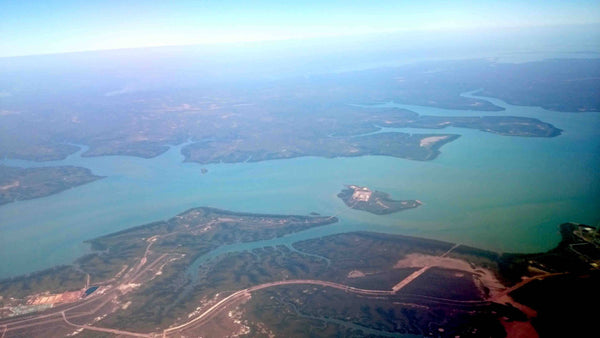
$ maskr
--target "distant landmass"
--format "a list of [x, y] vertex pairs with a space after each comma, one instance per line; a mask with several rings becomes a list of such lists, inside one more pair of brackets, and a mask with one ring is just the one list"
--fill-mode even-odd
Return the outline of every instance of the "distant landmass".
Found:
[[[42, 161], [62, 160], [79, 149], [74, 144], [86, 145], [85, 157], [115, 155], [151, 158], [164, 153], [173, 145], [180, 145], [184, 161], [201, 164], [178, 177], [175, 190], [167, 190], [173, 181], [159, 180], [165, 162], [136, 161], [122, 181], [142, 176], [149, 165], [150, 179], [134, 183], [160, 182], [159, 189], [139, 190], [132, 213], [145, 212], [150, 201], [172, 206], [201, 198], [223, 184], [253, 183], [244, 189], [226, 186], [213, 203], [259, 206], [264, 187], [271, 201], [281, 198], [285, 203], [266, 207], [302, 209], [300, 197], [288, 205], [285, 190], [311, 202], [303, 215], [264, 214], [197, 207], [174, 216], [85, 241], [91, 249], [72, 263], [0, 281], [0, 337], [99, 335], [154, 337], [191, 336], [393, 336], [397, 335], [502, 337], [509, 336], [583, 336], [594, 331], [594, 312], [585, 308], [600, 301], [595, 289], [600, 279], [600, 229], [577, 223], [560, 224], [561, 242], [551, 251], [533, 254], [501, 253], [436, 240], [364, 231], [339, 232], [373, 227], [350, 217], [343, 225], [320, 229], [338, 222], [338, 217], [326, 215], [327, 205], [307, 187], [324, 181], [293, 180], [297, 171], [286, 171], [270, 185], [263, 184], [282, 168], [274, 165], [267, 171], [235, 170], [220, 176], [223, 166], [206, 164], [254, 162], [313, 156], [326, 158], [368, 156], [384, 156], [417, 161], [434, 161], [448, 143], [458, 140], [466, 129], [508, 137], [559, 138], [564, 127], [573, 136], [588, 119], [560, 126], [567, 119], [537, 108], [529, 116], [508, 116], [492, 97], [514, 104], [570, 113], [600, 111], [600, 59], [583, 60], [567, 59], [513, 64], [482, 60], [434, 61], [356, 71], [295, 73], [288, 77], [267, 72], [271, 64], [263, 65], [264, 74], [243, 63], [241, 69], [249, 73], [224, 75], [225, 69], [209, 69], [183, 47], [139, 63], [138, 51], [116, 51], [119, 62], [107, 52], [0, 59], [3, 71], [0, 116], [0, 158]], [[509, 158], [493, 156], [501, 149], [529, 149], [507, 141], [513, 147], [494, 147], [470, 137], [464, 141], [499, 163], [470, 167], [467, 150], [435, 169], [449, 175], [439, 182], [450, 184], [460, 174], [467, 190], [487, 186], [488, 173], [498, 169], [511, 185], [500, 188], [503, 197], [532, 176], [526, 169], [551, 167], [558, 170], [532, 173], [549, 176], [524, 185], [532, 192], [546, 181], [554, 182], [568, 162], [539, 161], [524, 151], [514, 168]], [[27, 168], [0, 165], [0, 204], [46, 196], [103, 178], [82, 167], [43, 167]], [[39, 224], [58, 223], [73, 234], [81, 224], [79, 213], [86, 211], [92, 217], [114, 211], [118, 222], [132, 221], [122, 208], [112, 208], [112, 185], [104, 188], [100, 204], [91, 199], [66, 226], [39, 210], [32, 219], [21, 216], [32, 210], [15, 205], [2, 207], [11, 217], [33, 225], [29, 228], [8, 224], [5, 249], [9, 270], [19, 245], [8, 248], [13, 235], [31, 233], [21, 255], [50, 237]], [[350, 208], [383, 215], [421, 206], [418, 200], [396, 200], [386, 192], [350, 184], [337, 195]], [[466, 221], [451, 229], [473, 229], [480, 236], [479, 217], [470, 217], [470, 211], [497, 210], [498, 195], [484, 201], [475, 190], [465, 215], [443, 213], [415, 224]], [[595, 134], [587, 132], [586, 138], [564, 138], [570, 142], [535, 142], [534, 150], [575, 149], [588, 156]], [[571, 189], [590, 185], [590, 166], [583, 165], [559, 183]], [[434, 232], [422, 228], [423, 233], [451, 237], [449, 228], [437, 226]], [[53, 249], [73, 239], [60, 235], [52, 240]], [[582, 209], [589, 216], [594, 195]], [[584, 201], [570, 196], [561, 205]], [[553, 200], [550, 189], [540, 205]], [[571, 146], [580, 139], [590, 148]], [[180, 200], [190, 187], [196, 194]], [[346, 171], [357, 175], [365, 166]], [[425, 173], [418, 164], [410, 172]], [[38, 252], [57, 255], [46, 248]], [[505, 223], [502, 216], [493, 225]], [[541, 215], [546, 220], [557, 216]]]
[[24, 168], [0, 165], [0, 205], [20, 200], [26, 200], [51, 195], [67, 189], [94, 181], [103, 178], [102, 176], [93, 175], [89, 169], [71, 166]]
[[419, 207], [422, 203], [417, 200], [394, 200], [386, 193], [378, 191], [372, 191], [366, 187], [362, 187], [354, 185], [349, 185], [346, 189], [342, 190], [337, 196], [344, 201], [347, 206], [354, 209], [367, 211], [376, 214], [381, 215], [388, 214], [404, 210]]
[[223, 162], [227, 163], [246, 162], [254, 162], [279, 159], [286, 159], [305, 156], [314, 156], [330, 158], [341, 157], [351, 157], [371, 155], [378, 155], [395, 157], [421, 161], [432, 160], [440, 154], [440, 148], [445, 144], [457, 139], [460, 135], [444, 134], [412, 134], [391, 132], [366, 135], [331, 137], [325, 139], [307, 140], [288, 140], [291, 142], [284, 145], [272, 145], [268, 143], [241, 142], [228, 140], [224, 142], [215, 141], [195, 143], [184, 147], [181, 152], [186, 156], [186, 161], [202, 163], [203, 164]]
[[[460, 95], [466, 92], [478, 90], [478, 95], [500, 99], [510, 104], [526, 106], [539, 106], [550, 111], [573, 112], [583, 112], [600, 111], [600, 100], [597, 93], [600, 86], [600, 58], [582, 59], [566, 59], [562, 58], [520, 63], [506, 63], [483, 60], [432, 61], [403, 66], [368, 70], [339, 75], [350, 84], [360, 78], [364, 84], [362, 93], [356, 95], [366, 102], [373, 101], [386, 102], [393, 101], [416, 105], [453, 109], [481, 111], [502, 111], [503, 109], [482, 98], [471, 98]], [[335, 76], [329, 76], [328, 80], [336, 84]]]
[[[551, 137], [560, 135], [561, 130], [550, 124], [536, 119], [514, 116], [441, 116], [421, 115], [405, 109], [362, 107], [356, 105], [389, 102], [397, 102], [450, 109], [482, 111], [499, 111], [503, 110], [482, 98], [463, 97], [462, 93], [479, 89], [480, 94], [503, 99], [512, 104], [541, 106], [548, 109], [564, 111], [599, 111], [600, 104], [595, 91], [598, 87], [600, 60], [553, 60], [519, 64], [502, 64], [474, 60], [449, 62], [423, 63], [399, 67], [330, 74], [303, 79], [274, 80], [266, 84], [183, 88], [175, 94], [168, 88], [127, 92], [117, 95], [98, 95], [96, 87], [89, 88], [82, 84], [77, 91], [62, 91], [61, 86], [54, 86], [55, 95], [31, 101], [25, 87], [20, 86], [3, 99], [3, 107], [0, 113], [0, 156], [41, 161], [61, 159], [78, 150], [69, 143], [84, 144], [90, 147], [82, 156], [122, 155], [149, 158], [164, 153], [170, 145], [193, 141], [183, 151], [187, 161], [204, 163], [257, 161], [305, 156], [337, 157], [380, 155], [419, 160], [434, 159], [438, 150], [420, 149], [420, 139], [432, 136], [419, 134], [369, 135], [384, 127], [441, 129], [445, 127], [468, 128], [510, 136]], [[107, 79], [114, 86], [123, 86], [119, 77]], [[54, 80], [45, 75], [44, 84]], [[29, 130], [36, 130], [36, 136], [29, 135]]]

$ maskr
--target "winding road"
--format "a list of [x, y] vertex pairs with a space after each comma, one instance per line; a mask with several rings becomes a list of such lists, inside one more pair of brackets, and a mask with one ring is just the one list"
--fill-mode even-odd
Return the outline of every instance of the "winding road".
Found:
[[[122, 276], [119, 283], [107, 285], [104, 293], [83, 299], [75, 304], [71, 305], [60, 305], [53, 311], [49, 313], [17, 319], [10, 319], [0, 322], [0, 327], [3, 327], [1, 338], [11, 331], [21, 330], [36, 326], [62, 322], [74, 328], [134, 337], [165, 337], [202, 323], [212, 318], [230, 305], [245, 298], [250, 297], [251, 293], [268, 288], [287, 285], [314, 285], [332, 288], [358, 295], [373, 297], [394, 297], [404, 287], [426, 272], [431, 266], [424, 266], [399, 282], [390, 290], [377, 290], [363, 289], [329, 281], [306, 279], [285, 280], [266, 283], [250, 287], [234, 292], [227, 296], [186, 322], [166, 329], [161, 332], [142, 333], [121, 330], [90, 325], [73, 323], [72, 319], [95, 315], [109, 303], [115, 301], [123, 294], [122, 287], [138, 281], [140, 277], [174, 254], [165, 253], [154, 259], [151, 263], [147, 264], [152, 246], [160, 236], [154, 236], [147, 239], [148, 244], [143, 255], [135, 266]], [[421, 297], [417, 295], [409, 295], [412, 297], [423, 298], [429, 301], [456, 305], [461, 304], [473, 306], [482, 306], [489, 305], [491, 301], [461, 301], [431, 297]], [[508, 293], [530, 282], [524, 281], [505, 291]], [[457, 244], [440, 256], [444, 257], [461, 244]], [[87, 306], [91, 307], [85, 311], [73, 312], [73, 311]], [[114, 282], [115, 278], [109, 281]]]

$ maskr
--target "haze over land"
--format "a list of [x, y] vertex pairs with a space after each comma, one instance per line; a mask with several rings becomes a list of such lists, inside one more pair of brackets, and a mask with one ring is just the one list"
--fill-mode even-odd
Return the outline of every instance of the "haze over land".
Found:
[[[3, 42], [13, 47], [0, 58], [0, 330], [2, 337], [92, 334], [152, 336], [210, 336], [241, 335], [316, 336], [467, 335], [492, 337], [587, 333], [586, 314], [575, 309], [563, 319], [555, 319], [561, 308], [573, 308], [598, 277], [600, 210], [600, 25], [592, 16], [598, 5], [582, 1], [580, 9], [552, 2], [540, 9], [541, 16], [525, 26], [526, 11], [514, 14], [510, 25], [507, 8], [530, 9], [529, 5], [498, 5], [496, 14], [478, 5], [470, 9], [480, 16], [449, 15], [446, 5], [431, 10], [430, 26], [418, 25], [419, 13], [396, 26], [398, 6], [373, 10], [351, 2], [348, 8], [365, 10], [361, 16], [341, 6], [325, 28], [320, 4], [297, 8], [298, 18], [278, 5], [256, 4], [273, 12], [252, 12], [260, 26], [241, 19], [230, 35], [219, 22], [227, 12], [207, 1], [189, 11], [215, 14], [208, 21], [216, 41], [170, 40], [199, 45], [119, 49], [110, 48], [158, 45], [170, 34], [173, 38], [194, 15], [182, 13], [176, 26], [171, 10], [163, 7], [164, 36], [145, 25], [160, 6], [109, 31], [123, 39], [109, 39], [98, 27], [87, 7], [70, 3], [65, 7], [80, 15], [80, 31], [96, 32], [96, 45], [65, 29], [68, 25], [35, 11], [31, 14], [64, 39], [50, 45], [24, 33], [33, 21], [4, 18], [15, 35]], [[277, 26], [275, 13], [297, 25]], [[118, 5], [118, 17], [133, 11], [129, 5]], [[16, 15], [26, 8], [11, 3], [9, 11]], [[187, 33], [206, 39], [197, 25]], [[136, 41], [126, 32], [141, 27]]]

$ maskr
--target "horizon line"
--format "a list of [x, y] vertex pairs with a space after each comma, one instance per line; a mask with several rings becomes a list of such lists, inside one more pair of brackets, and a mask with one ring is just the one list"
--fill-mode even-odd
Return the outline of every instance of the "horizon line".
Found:
[[[143, 49], [179, 47], [210, 46], [222, 46], [240, 44], [255, 44], [273, 42], [296, 41], [306, 41], [324, 39], [346, 38], [351, 37], [365, 37], [391, 34], [415, 32], [450, 32], [473, 31], [474, 27], [423, 27], [425, 28], [402, 29], [395, 29], [363, 32], [327, 34], [302, 36], [300, 35], [284, 37], [265, 38], [230, 40], [218, 42], [214, 41], [210, 41], [191, 43], [183, 43], [151, 45], [145, 45], [125, 47], [90, 49], [29, 54], [21, 54], [0, 56], [0, 59], [20, 58], [25, 57], [50, 56], [69, 54], [73, 54], [116, 51], [123, 51]], [[520, 25], [510, 26], [492, 26], [482, 27], [482, 31], [497, 30], [531, 29], [569, 27], [600, 26], [600, 21], [593, 23], [553, 24]]]

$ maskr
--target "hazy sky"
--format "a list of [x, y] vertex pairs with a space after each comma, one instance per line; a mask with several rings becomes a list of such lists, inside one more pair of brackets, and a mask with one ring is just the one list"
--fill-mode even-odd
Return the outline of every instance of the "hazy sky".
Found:
[[547, 25], [600, 23], [600, 0], [542, 1], [508, 0], [498, 1], [406, 1], [400, 0], [362, 1], [344, 0], [338, 1], [314, 0], [296, 1], [273, 0], [168, 1], [86, 0], [82, 1], [26, 0], [9, 1], [0, 0], [0, 57], [91, 50], [153, 46], [269, 40], [359, 34], [381, 32], [415, 30], [482, 29]]

